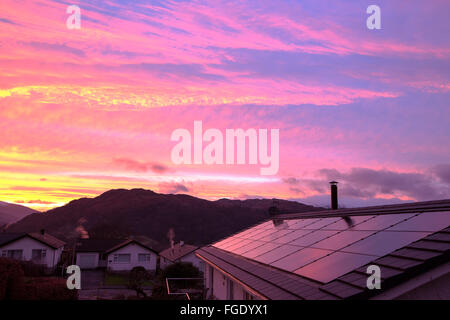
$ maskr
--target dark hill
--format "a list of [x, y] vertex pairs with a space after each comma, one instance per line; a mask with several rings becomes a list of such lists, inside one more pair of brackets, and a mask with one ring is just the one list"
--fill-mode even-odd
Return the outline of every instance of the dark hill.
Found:
[[24, 217], [32, 213], [37, 212], [37, 211], [27, 207], [20, 205], [4, 202], [0, 201], [0, 226], [5, 224], [13, 223], [18, 221]]
[[[189, 244], [203, 245], [224, 237], [269, 217], [268, 208], [273, 205], [273, 201], [269, 199], [231, 200], [223, 199], [215, 201], [210, 201], [182, 194], [159, 194], [149, 190], [139, 189], [126, 190], [122, 189], [114, 189], [106, 192], [95, 198], [83, 198], [72, 201], [65, 206], [53, 209], [43, 213], [35, 213], [8, 227], [7, 232], [34, 232], [44, 229], [57, 237], [67, 240], [74, 239], [86, 231], [90, 237], [102, 238], [130, 236], [143, 236], [156, 240], [165, 247], [168, 243], [167, 234], [170, 228], [174, 229], [176, 242], [182, 240]], [[319, 210], [317, 208], [292, 201], [277, 200], [277, 205], [282, 213]]]

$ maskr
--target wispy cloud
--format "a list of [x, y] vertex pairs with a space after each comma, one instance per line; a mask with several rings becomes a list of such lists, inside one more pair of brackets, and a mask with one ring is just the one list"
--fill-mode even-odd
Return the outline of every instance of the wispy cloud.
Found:
[[[306, 0], [300, 2], [259, 0], [253, 1], [77, 1], [82, 11], [82, 29], [69, 31], [65, 26], [67, 1], [44, 0], [25, 2], [5, 0], [0, 3], [0, 129], [0, 194], [2, 200], [41, 201], [61, 204], [77, 197], [94, 196], [111, 188], [128, 187], [148, 188], [176, 193], [183, 192], [211, 199], [253, 194], [268, 198], [327, 199], [328, 179], [335, 174], [341, 182], [341, 195], [360, 201], [399, 201], [429, 199], [448, 196], [450, 152], [449, 137], [450, 52], [448, 19], [449, 3], [445, 1], [424, 2], [415, 0], [406, 6], [394, 1], [380, 0], [383, 29], [372, 32], [365, 27], [365, 5], [344, 1]], [[176, 128], [192, 129], [192, 122], [202, 118], [205, 128], [280, 128], [280, 175], [269, 179], [261, 178], [253, 166], [172, 166], [170, 134]], [[319, 177], [316, 172], [324, 168], [333, 168], [337, 171], [323, 171]], [[27, 203], [41, 210], [45, 204]]]

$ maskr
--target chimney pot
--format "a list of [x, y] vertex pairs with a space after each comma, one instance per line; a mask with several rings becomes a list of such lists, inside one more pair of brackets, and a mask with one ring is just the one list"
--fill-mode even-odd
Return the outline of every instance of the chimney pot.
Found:
[[45, 233], [45, 229], [41, 229], [40, 232], [41, 235], [44, 235]]
[[333, 210], [337, 210], [338, 208], [338, 191], [337, 186], [338, 182], [336, 181], [332, 181], [330, 182], [331, 188], [331, 209]]

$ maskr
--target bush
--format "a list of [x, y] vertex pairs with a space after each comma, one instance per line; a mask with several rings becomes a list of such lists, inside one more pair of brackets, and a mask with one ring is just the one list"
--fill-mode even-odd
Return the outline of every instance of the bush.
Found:
[[129, 288], [136, 291], [137, 295], [138, 296], [147, 297], [147, 296], [143, 289], [144, 282], [150, 279], [150, 275], [144, 267], [140, 266], [136, 267], [135, 267], [130, 271], [129, 275], [129, 279], [128, 288]]
[[165, 278], [200, 278], [201, 276], [200, 270], [191, 263], [187, 262], [178, 262], [168, 266], [164, 269], [162, 271], [160, 275], [161, 279], [165, 281]]
[[25, 300], [77, 300], [78, 296], [77, 290], [69, 290], [66, 284], [66, 280], [61, 278], [34, 278], [24, 285], [24, 290], [20, 299]]
[[29, 278], [25, 280], [21, 262], [15, 260], [4, 258], [0, 258], [0, 300], [76, 300], [78, 295], [77, 290], [69, 290], [66, 284], [66, 280], [61, 278], [47, 278], [43, 277], [33, 278]]
[[36, 264], [31, 261], [25, 261], [22, 260], [17, 262], [21, 265], [25, 277], [38, 277], [45, 276], [47, 273], [47, 267], [44, 265]]
[[19, 299], [22, 294], [24, 290], [24, 274], [22, 268], [19, 263], [15, 260], [10, 259], [6, 258], [0, 258], [0, 300], [6, 300]]

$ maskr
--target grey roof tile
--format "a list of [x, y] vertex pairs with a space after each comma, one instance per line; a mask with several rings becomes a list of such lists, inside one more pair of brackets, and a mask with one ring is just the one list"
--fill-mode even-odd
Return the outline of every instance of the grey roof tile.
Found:
[[424, 261], [435, 257], [440, 255], [441, 253], [433, 251], [427, 251], [419, 249], [409, 248], [402, 248], [392, 253], [391, 255], [420, 260]]
[[422, 261], [414, 260], [407, 258], [394, 257], [394, 256], [389, 255], [382, 258], [375, 260], [374, 263], [375, 264], [386, 266], [403, 270], [416, 266], [422, 263]]
[[443, 252], [450, 250], [450, 243], [439, 242], [433, 241], [421, 240], [407, 246], [409, 248], [414, 248], [427, 250]]
[[367, 283], [367, 279], [369, 275], [365, 274], [364, 275], [360, 273], [354, 272], [352, 272], [339, 278], [339, 280], [353, 285], [362, 288], [366, 288]]
[[426, 237], [427, 240], [432, 240], [444, 242], [450, 242], [450, 233], [444, 232], [439, 232], [432, 235]]
[[357, 288], [346, 283], [342, 282], [338, 280], [336, 280], [328, 284], [321, 287], [321, 290], [326, 291], [335, 295], [343, 299], [353, 296], [362, 292], [363, 290], [359, 288]]

